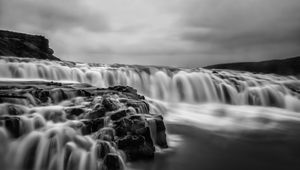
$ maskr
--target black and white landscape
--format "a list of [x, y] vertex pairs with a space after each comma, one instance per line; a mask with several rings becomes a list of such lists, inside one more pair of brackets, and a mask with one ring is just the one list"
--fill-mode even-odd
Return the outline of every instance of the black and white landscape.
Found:
[[28, 0], [16, 0], [0, 1], [0, 170], [196, 170], [200, 169], [205, 170], [298, 170], [300, 166], [300, 66], [299, 30], [300, 4], [297, 0], [285, 2], [278, 0], [228, 0], [224, 1], [210, 0], [143, 1], [139, 0], [62, 1], [55, 0], [48, 2]]

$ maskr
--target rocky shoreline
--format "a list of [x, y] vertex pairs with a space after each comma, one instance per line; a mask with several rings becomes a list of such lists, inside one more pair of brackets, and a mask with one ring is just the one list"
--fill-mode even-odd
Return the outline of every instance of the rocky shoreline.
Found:
[[[58, 150], [54, 147], [49, 147], [46, 154], [53, 154], [47, 157], [50, 161], [59, 155], [63, 157], [64, 162], [55, 164], [56, 167], [62, 166], [68, 169], [76, 165], [79, 158], [72, 156], [77, 150], [82, 150], [89, 155], [95, 152], [96, 169], [100, 168], [105, 169], [123, 169], [122, 161], [133, 161], [143, 159], [153, 159], [156, 147], [167, 148], [166, 131], [162, 115], [152, 113], [148, 102], [144, 96], [139, 95], [135, 89], [127, 86], [117, 86], [106, 88], [97, 88], [87, 84], [61, 83], [42, 81], [20, 81], [16, 82], [0, 82], [0, 137], [2, 146], [9, 146], [12, 142], [17, 141], [26, 148], [26, 144], [21, 144], [34, 132], [41, 132], [43, 137], [44, 134], [51, 133], [46, 137], [50, 140], [56, 136], [65, 142], [56, 143], [62, 150]], [[50, 165], [44, 165], [38, 163], [37, 148], [42, 145], [42, 140], [36, 141], [35, 145], [29, 145], [25, 154], [32, 154], [31, 162], [23, 160], [19, 165], [24, 169], [31, 169], [39, 164], [40, 167], [48, 169]], [[8, 154], [6, 148], [1, 147], [0, 153], [9, 157], [0, 160], [6, 164], [4, 160], [10, 159], [12, 153]], [[83, 165], [88, 169], [92, 169], [90, 161]], [[53, 132], [49, 132], [54, 127], [59, 127], [59, 129]], [[69, 145], [77, 148], [76, 150], [68, 149]], [[63, 131], [68, 130], [72, 131], [72, 135]], [[6, 165], [6, 169], [16, 168]]]

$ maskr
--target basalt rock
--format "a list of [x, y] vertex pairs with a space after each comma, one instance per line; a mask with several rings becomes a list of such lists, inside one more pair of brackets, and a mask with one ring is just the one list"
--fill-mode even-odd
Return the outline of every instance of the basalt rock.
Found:
[[89, 119], [94, 119], [104, 117], [106, 113], [106, 109], [105, 108], [100, 106], [100, 107], [95, 110], [92, 111], [88, 113], [86, 117]]
[[109, 111], [111, 111], [118, 110], [120, 107], [119, 102], [116, 100], [112, 98], [106, 97], [105, 97], [102, 102], [103, 106]]
[[69, 108], [71, 109], [67, 109], [65, 110], [67, 114], [67, 118], [73, 120], [71, 119], [76, 119], [77, 116], [79, 116], [85, 112], [85, 110], [81, 108]]
[[117, 111], [111, 114], [110, 118], [112, 118], [110, 119], [115, 121], [127, 116], [127, 113], [130, 111], [126, 110], [121, 110]]
[[124, 150], [125, 154], [126, 152], [127, 160], [132, 161], [132, 160], [145, 159], [153, 158], [154, 156], [155, 149], [152, 143], [148, 143], [143, 135], [128, 135], [122, 138], [117, 141], [118, 148]]
[[98, 137], [96, 138], [106, 141], [114, 141], [115, 134], [115, 130], [114, 129], [109, 127], [105, 127], [98, 131]]
[[110, 149], [111, 147], [109, 142], [105, 141], [98, 140], [96, 145], [97, 149], [97, 153], [96, 154], [99, 159], [103, 159], [104, 157], [110, 153], [111, 153], [111, 149]]
[[111, 154], [106, 155], [103, 162], [103, 166], [101, 170], [123, 170], [124, 168], [124, 166], [119, 156], [115, 154], [109, 153]]
[[155, 118], [151, 118], [147, 120], [149, 127], [150, 125], [151, 130], [151, 134], [153, 142], [157, 145], [163, 148], [167, 148], [168, 146], [166, 139], [166, 132], [165, 134], [166, 128], [164, 124], [162, 116], [156, 116]]
[[135, 94], [137, 93], [137, 90], [131, 87], [127, 86], [111, 86], [113, 87], [109, 87], [108, 89], [117, 91], [122, 92], [130, 93]]
[[104, 121], [106, 121], [102, 118], [96, 118], [98, 119], [86, 120], [82, 120], [82, 121], [84, 125], [84, 127], [82, 129], [82, 133], [85, 134], [90, 134], [99, 130], [104, 127]]
[[[125, 168], [122, 161], [124, 157], [120, 156], [119, 152], [124, 153], [126, 161], [133, 161], [141, 159], [153, 159], [155, 151], [155, 145], [163, 148], [167, 147], [165, 128], [162, 116], [150, 113], [150, 106], [143, 96], [139, 95], [136, 90], [130, 87], [119, 86], [101, 89], [84, 84], [58, 83], [51, 82], [20, 82], [16, 84], [6, 82], [0, 83], [0, 94], [4, 96], [24, 96], [28, 103], [17, 102], [25, 98], [12, 98], [16, 102], [0, 104], [0, 127], [6, 130], [13, 139], [19, 139], [21, 136], [25, 138], [32, 131], [38, 130], [39, 132], [34, 134], [37, 141], [41, 134], [42, 136], [44, 131], [54, 126], [58, 126], [48, 134], [46, 142], [51, 140], [51, 145], [57, 145], [57, 136], [62, 138], [59, 143], [65, 145], [65, 157], [70, 164], [69, 168], [78, 166], [79, 152], [75, 152], [76, 148], [90, 152], [92, 147], [94, 153], [99, 160], [103, 161], [103, 166], [99, 169], [117, 170]], [[32, 158], [28, 166], [32, 165], [36, 158]], [[64, 131], [58, 130], [61, 128], [66, 130]], [[56, 149], [55, 152], [61, 152]], [[13, 103], [21, 103], [17, 105]]]
[[0, 30], [0, 56], [12, 56], [28, 58], [46, 59], [49, 60], [60, 60], [52, 54], [55, 52], [50, 48], [49, 47], [49, 41], [45, 37], [37, 35], [32, 35], [21, 33]]
[[137, 113], [149, 113], [150, 107], [149, 109], [149, 104], [142, 100], [142, 101], [131, 100], [127, 100], [125, 103], [127, 107], [131, 107], [134, 108]]
[[21, 119], [17, 117], [0, 117], [1, 126], [4, 126], [8, 131], [13, 138], [17, 138], [21, 136], [22, 135], [21, 128]]
[[127, 132], [128, 134], [131, 130], [131, 126], [132, 128], [133, 121], [127, 118], [124, 118], [116, 122], [114, 122], [114, 128], [116, 132], [116, 135], [120, 137], [127, 135]]

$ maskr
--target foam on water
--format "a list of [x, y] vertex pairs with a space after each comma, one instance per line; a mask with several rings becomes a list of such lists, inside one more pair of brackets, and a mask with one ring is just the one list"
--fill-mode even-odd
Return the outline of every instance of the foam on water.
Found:
[[[293, 76], [285, 77], [270, 74], [266, 75], [235, 71], [196, 69], [180, 69], [134, 66], [115, 65], [115, 66], [66, 62], [56, 62], [31, 59], [5, 58], [0, 59], [0, 83], [4, 81], [13, 81], [17, 83], [21, 81], [55, 81], [67, 83], [86, 83], [99, 87], [107, 87], [117, 85], [127, 85], [136, 88], [138, 92], [146, 95], [149, 101], [151, 113], [159, 113], [164, 115], [164, 119], [168, 123], [188, 125], [214, 132], [228, 132], [238, 134], [242, 132], [273, 132], [292, 135], [299, 130], [300, 114], [300, 96], [299, 89], [300, 81]], [[71, 102], [77, 102], [77, 105], [84, 105], [83, 99], [68, 93], [67, 100], [60, 102], [62, 96], [58, 91], [53, 101], [49, 102], [50, 106], [37, 107], [35, 101], [26, 102], [10, 101], [15, 104], [16, 113], [21, 112], [25, 115], [11, 116], [13, 124], [13, 119], [20, 119], [16, 136], [10, 136], [9, 128], [0, 127], [0, 154], [5, 157], [0, 160], [0, 164], [8, 170], [29, 169], [54, 169], [63, 170], [68, 169], [89, 170], [99, 169], [103, 163], [99, 158], [103, 152], [110, 152], [120, 156], [121, 165], [124, 165], [122, 155], [119, 151], [115, 150], [109, 143], [96, 141], [89, 136], [83, 136], [79, 130], [82, 124], [77, 120], [67, 121], [65, 110]], [[0, 116], [6, 116], [10, 110], [9, 104], [3, 102], [0, 106]], [[175, 146], [182, 140], [177, 136], [171, 136], [170, 144]], [[155, 121], [147, 120], [150, 127], [155, 127]], [[154, 140], [156, 136], [155, 129], [152, 128], [151, 134]], [[140, 107], [141, 111], [149, 108]], [[15, 160], [13, 165], [9, 160]]]
[[244, 72], [217, 70], [193, 69], [178, 69], [136, 66], [121, 66], [91, 65], [78, 63], [54, 62], [29, 59], [5, 58], [0, 63], [1, 70], [0, 75], [1, 78], [24, 79], [40, 79], [57, 81], [80, 82], [88, 83], [98, 87], [107, 87], [117, 85], [126, 85], [134, 87], [141, 93], [155, 99], [172, 102], [203, 103], [222, 103], [238, 105], [249, 105], [272, 106], [284, 108], [295, 111], [300, 111], [298, 106], [300, 105], [299, 94], [291, 85], [300, 83], [298, 79], [292, 76], [286, 77], [271, 75], [263, 75]]

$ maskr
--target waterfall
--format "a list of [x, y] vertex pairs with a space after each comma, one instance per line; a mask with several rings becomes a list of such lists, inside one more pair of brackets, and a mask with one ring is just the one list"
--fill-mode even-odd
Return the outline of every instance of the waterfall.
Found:
[[[0, 165], [2, 170], [100, 170], [105, 170], [111, 162], [105, 163], [107, 159], [114, 159], [113, 163], [117, 165], [119, 170], [122, 170], [126, 167], [123, 161], [125, 158], [121, 151], [116, 149], [115, 144], [101, 139], [94, 135], [83, 135], [91, 125], [85, 123], [88, 119], [67, 118], [66, 110], [71, 109], [70, 104], [72, 102], [78, 106], [81, 106], [87, 102], [78, 98], [70, 98], [68, 105], [65, 101], [56, 104], [55, 102], [45, 106], [35, 106], [31, 104], [23, 103], [19, 104], [5, 102], [0, 104]], [[103, 128], [100, 132], [108, 129]], [[97, 126], [101, 123], [96, 122]]]
[[[128, 111], [141, 113], [148, 112], [158, 115], [164, 114], [164, 121], [192, 126], [211, 131], [223, 131], [245, 134], [249, 131], [264, 131], [281, 133], [285, 136], [296, 136], [298, 124], [300, 120], [300, 93], [299, 89], [300, 81], [296, 77], [288, 76], [268, 75], [226, 70], [209, 70], [200, 68], [194, 69], [176, 69], [167, 67], [91, 64], [78, 63], [62, 61], [51, 61], [10, 57], [0, 57], [0, 83], [31, 81], [39, 82], [44, 81], [51, 84], [67, 82], [91, 84], [100, 88], [121, 85], [134, 87], [140, 93], [146, 96], [149, 105], [142, 101], [135, 108], [129, 107]], [[117, 169], [125, 169], [124, 161], [126, 157], [122, 151], [116, 149], [115, 144], [104, 140], [111, 138], [109, 134], [115, 133], [113, 129], [108, 127], [109, 120], [103, 119], [96, 123], [104, 126], [98, 134], [86, 135], [86, 129], [85, 120], [75, 114], [68, 117], [67, 112], [75, 106], [80, 106], [77, 111], [83, 106], [96, 107], [96, 103], [102, 100], [99, 96], [88, 102], [75, 91], [62, 90], [53, 88], [50, 92], [38, 92], [38, 99], [30, 93], [22, 93], [21, 98], [9, 98], [1, 99], [0, 110], [0, 166], [7, 170], [96, 170], [101, 169], [105, 170], [109, 160], [117, 161]], [[147, 122], [153, 144], [157, 146], [167, 146], [165, 139], [165, 126], [162, 118], [156, 119], [148, 117]], [[42, 101], [43, 105], [39, 105]]]
[[87, 83], [99, 87], [106, 87], [118, 85], [126, 85], [134, 87], [141, 93], [151, 98], [171, 102], [200, 103], [222, 103], [236, 105], [249, 105], [270, 106], [284, 108], [295, 111], [300, 111], [297, 105], [300, 105], [299, 93], [289, 86], [292, 84], [299, 84], [299, 80], [293, 76], [286, 77], [274, 75], [266, 75], [235, 71], [196, 69], [172, 69], [172, 68], [117, 65], [85, 64], [79, 63], [46, 61], [31, 59], [21, 59], [12, 57], [0, 59], [0, 77], [3, 79], [22, 79], [64, 81]]
[[[99, 161], [102, 153], [114, 153], [118, 154], [116, 150], [112, 147], [110, 143], [105, 141], [95, 141], [86, 136], [78, 135], [72, 128], [65, 126], [59, 127], [55, 126], [50, 128], [43, 132], [37, 131], [32, 132], [22, 138], [15, 141], [6, 141], [6, 146], [10, 142], [9, 147], [10, 153], [2, 155], [8, 160], [16, 160], [13, 164], [6, 165], [6, 169], [39, 170], [45, 169], [68, 170], [96, 170], [104, 164]], [[123, 163], [119, 163], [123, 165]]]

